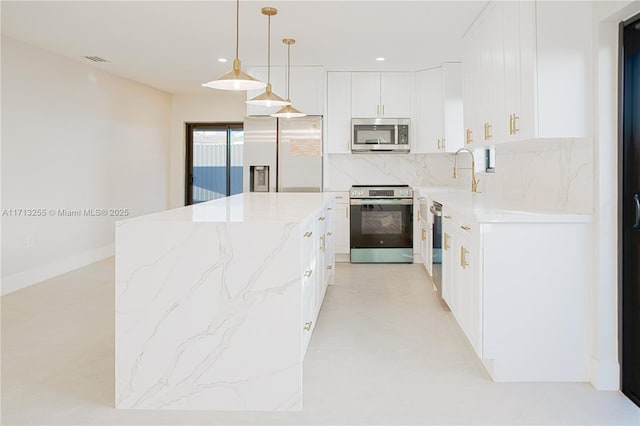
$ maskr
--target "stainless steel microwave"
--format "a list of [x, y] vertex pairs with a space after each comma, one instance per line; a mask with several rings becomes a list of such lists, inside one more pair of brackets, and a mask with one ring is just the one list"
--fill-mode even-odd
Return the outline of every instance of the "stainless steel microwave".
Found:
[[409, 138], [409, 119], [400, 119], [374, 118], [372, 119], [352, 119], [352, 152], [399, 152], [406, 153], [410, 151]]

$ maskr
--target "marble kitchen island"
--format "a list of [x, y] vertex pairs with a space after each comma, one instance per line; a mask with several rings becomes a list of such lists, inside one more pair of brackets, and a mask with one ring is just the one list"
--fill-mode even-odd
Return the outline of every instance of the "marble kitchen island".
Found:
[[332, 226], [334, 195], [323, 193], [246, 193], [213, 201], [121, 221], [116, 224], [116, 262], [115, 399], [117, 408], [281, 411], [302, 409], [302, 371], [304, 355], [328, 284], [333, 277], [335, 259]]

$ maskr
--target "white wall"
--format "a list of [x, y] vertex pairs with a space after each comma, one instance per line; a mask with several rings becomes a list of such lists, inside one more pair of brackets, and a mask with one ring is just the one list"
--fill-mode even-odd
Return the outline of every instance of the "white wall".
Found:
[[[115, 216], [92, 217], [84, 215], [84, 209], [128, 209], [129, 215], [134, 216], [166, 209], [168, 205], [168, 177], [171, 98], [169, 94], [113, 75], [88, 65], [46, 52], [10, 38], [2, 37], [2, 209], [2, 294], [7, 293], [95, 261], [113, 254]], [[47, 216], [31, 217], [10, 215], [10, 209], [45, 209]], [[61, 217], [57, 209], [80, 210], [80, 217]]]
[[246, 92], [227, 91], [202, 88], [202, 95], [174, 95], [172, 105], [171, 137], [170, 194], [170, 204], [172, 208], [184, 206], [185, 196], [185, 164], [186, 142], [186, 124], [195, 122], [206, 123], [242, 122], [246, 113]]

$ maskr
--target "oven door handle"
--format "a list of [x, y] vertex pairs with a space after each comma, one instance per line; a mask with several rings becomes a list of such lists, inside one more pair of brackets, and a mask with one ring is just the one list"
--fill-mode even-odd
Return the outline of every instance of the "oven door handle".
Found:
[[368, 199], [364, 198], [362, 199], [351, 199], [350, 202], [351, 205], [413, 205], [413, 199]]

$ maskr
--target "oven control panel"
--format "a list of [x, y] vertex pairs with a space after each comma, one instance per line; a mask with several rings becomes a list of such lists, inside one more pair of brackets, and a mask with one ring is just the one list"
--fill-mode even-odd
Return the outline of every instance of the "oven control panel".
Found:
[[353, 198], [413, 198], [413, 193], [412, 188], [406, 186], [390, 187], [373, 187], [355, 186], [350, 189], [350, 197]]

